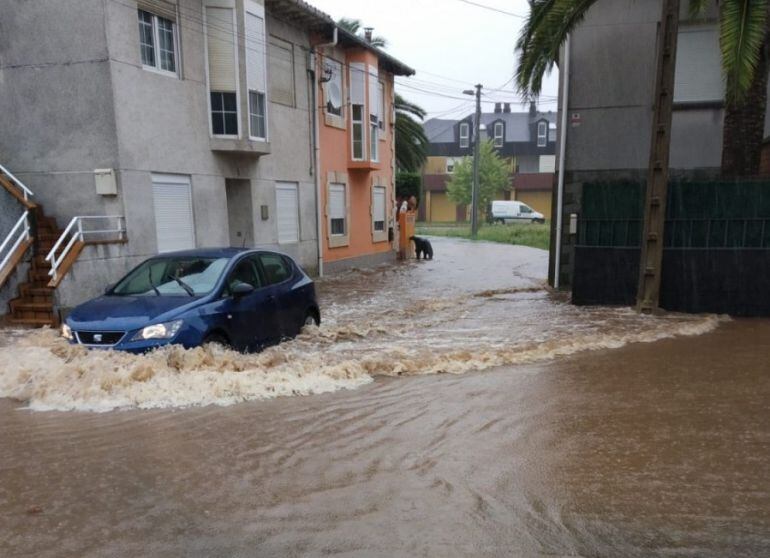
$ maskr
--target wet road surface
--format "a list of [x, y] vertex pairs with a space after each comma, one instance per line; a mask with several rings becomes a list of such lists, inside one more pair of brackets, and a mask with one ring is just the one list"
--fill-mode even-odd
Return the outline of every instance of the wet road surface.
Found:
[[[0, 458], [0, 556], [768, 556], [770, 552], [770, 322], [675, 316], [643, 318], [621, 309], [578, 309], [552, 298], [540, 287], [546, 257], [539, 251], [456, 241], [435, 241], [437, 261], [339, 277], [320, 284], [326, 322], [320, 329], [258, 357], [167, 355], [149, 361], [74, 354], [46, 335], [4, 334], [0, 359]], [[305, 369], [312, 379], [309, 392], [334, 391], [316, 396], [273, 398], [267, 387], [298, 386]], [[207, 375], [262, 375], [225, 395]], [[130, 409], [103, 413], [28, 410], [60, 406], [103, 410], [118, 402]], [[149, 365], [165, 368], [147, 380], [118, 381]], [[174, 381], [183, 394], [178, 403], [215, 406], [173, 408]], [[36, 376], [36, 366], [47, 368], [62, 384]], [[142, 402], [167, 408], [137, 411]], [[313, 377], [312, 362], [326, 369]], [[325, 383], [336, 374], [339, 385]]]

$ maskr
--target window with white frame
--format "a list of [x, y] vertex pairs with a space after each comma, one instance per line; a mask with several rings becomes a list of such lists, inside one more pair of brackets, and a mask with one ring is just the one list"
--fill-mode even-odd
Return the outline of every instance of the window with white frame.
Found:
[[456, 164], [456, 159], [450, 157], [446, 159], [446, 173], [449, 174], [453, 174]]
[[176, 37], [176, 27], [172, 20], [154, 14], [139, 8], [138, 13], [139, 37], [142, 65], [169, 74], [176, 75], [177, 70]]
[[325, 108], [327, 114], [342, 117], [343, 111], [343, 86], [342, 63], [330, 58], [324, 58], [324, 79], [328, 79], [323, 85]]
[[239, 136], [238, 98], [237, 93], [238, 88], [235, 38], [234, 9], [226, 8], [207, 6], [205, 9], [208, 76], [210, 96], [211, 126], [213, 135], [234, 136]]
[[297, 243], [299, 240], [299, 213], [298, 184], [291, 182], [276, 182], [276, 213], [278, 244]]
[[376, 67], [369, 66], [368, 81], [369, 121], [370, 159], [374, 162], [379, 162], [379, 124], [380, 120], [379, 83], [377, 69]]
[[502, 122], [496, 122], [494, 125], [494, 147], [502, 147], [504, 142], [504, 126]]
[[245, 4], [246, 10], [246, 56], [248, 95], [249, 123], [249, 136], [254, 139], [267, 140], [266, 66], [266, 39], [264, 21], [264, 7], [250, 0]]
[[716, 24], [679, 26], [675, 79], [674, 102], [719, 102], [724, 100], [725, 90], [721, 67], [721, 59], [719, 41], [719, 30]]
[[373, 224], [373, 231], [376, 233], [385, 231], [386, 216], [386, 188], [383, 186], [373, 186], [373, 202], [372, 206]]
[[361, 161], [365, 159], [366, 141], [366, 116], [365, 111], [366, 91], [366, 69], [364, 64], [360, 63], [353, 63], [349, 64], [350, 72], [351, 125], [352, 159], [356, 161]]
[[329, 185], [329, 227], [331, 236], [347, 236], [347, 226], [346, 219], [347, 215], [346, 190], [346, 184], [341, 184], [333, 183]]
[[537, 129], [537, 147], [544, 147], [547, 145], [548, 137], [548, 122], [539, 122]]
[[460, 123], [459, 130], [459, 143], [461, 148], [465, 148], [469, 147], [470, 143], [470, 131], [469, 124], [465, 122]]
[[385, 86], [383, 81], [379, 81], [378, 85], [379, 109], [379, 126], [381, 130], [385, 129], [386, 108], [385, 97]]

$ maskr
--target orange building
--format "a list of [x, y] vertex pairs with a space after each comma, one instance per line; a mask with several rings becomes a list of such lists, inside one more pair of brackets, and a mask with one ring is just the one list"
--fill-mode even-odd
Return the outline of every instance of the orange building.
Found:
[[316, 63], [318, 122], [319, 168], [319, 231], [323, 273], [331, 273], [352, 267], [372, 266], [395, 259], [398, 239], [395, 234], [395, 141], [394, 76], [414, 75], [413, 70], [372, 45], [364, 39], [337, 28], [332, 42], [315, 46], [318, 54]]

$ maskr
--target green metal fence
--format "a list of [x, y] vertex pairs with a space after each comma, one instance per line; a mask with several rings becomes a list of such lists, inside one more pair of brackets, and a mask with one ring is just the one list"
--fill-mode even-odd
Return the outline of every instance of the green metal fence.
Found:
[[[729, 181], [713, 182], [673, 181], [669, 186], [664, 247], [671, 249], [770, 248], [770, 181]], [[587, 183], [583, 185], [582, 211], [579, 217], [578, 246], [618, 248], [637, 248], [641, 246], [644, 185], [638, 182], [619, 181]]]

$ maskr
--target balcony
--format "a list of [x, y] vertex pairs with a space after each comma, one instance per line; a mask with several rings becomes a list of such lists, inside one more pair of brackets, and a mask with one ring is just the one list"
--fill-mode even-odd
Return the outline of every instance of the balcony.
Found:
[[210, 147], [212, 151], [223, 153], [230, 153], [242, 155], [251, 155], [257, 157], [264, 155], [270, 154], [271, 150], [271, 146], [269, 141], [261, 141], [242, 138], [214, 137], [210, 137]]

